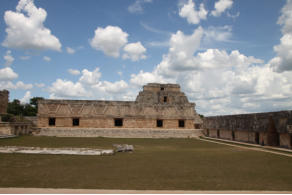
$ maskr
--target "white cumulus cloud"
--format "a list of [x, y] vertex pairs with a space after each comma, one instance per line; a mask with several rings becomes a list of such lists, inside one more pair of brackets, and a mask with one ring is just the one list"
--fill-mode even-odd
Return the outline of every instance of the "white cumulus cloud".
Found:
[[21, 81], [17, 81], [19, 82], [13, 83], [13, 82], [8, 80], [4, 81], [1, 81], [0, 79], [0, 89], [6, 89], [11, 90], [9, 89], [16, 90], [28, 90], [33, 88], [33, 85], [31, 84], [26, 84]]
[[195, 3], [191, 0], [189, 0], [188, 3], [183, 5], [179, 11], [179, 15], [182, 17], [187, 19], [188, 23], [193, 24], [199, 24], [200, 22], [200, 20], [205, 20], [207, 17], [208, 12], [205, 8], [203, 3], [201, 3], [199, 9], [197, 9]]
[[274, 72], [271, 64], [264, 64], [263, 60], [250, 56], [246, 56], [237, 50], [229, 51], [218, 49], [208, 49], [198, 52], [200, 46], [200, 42], [208, 35], [203, 28], [199, 27], [192, 34], [187, 35], [180, 31], [172, 35], [169, 41], [170, 47], [168, 53], [164, 55], [162, 61], [154, 68], [152, 72], [145, 72], [142, 70], [137, 74], [132, 74], [130, 80], [131, 86], [141, 86], [149, 82], [176, 83], [180, 84], [182, 88], [190, 100], [196, 103], [197, 112], [207, 115], [230, 114], [253, 112], [271, 111], [292, 108], [292, 71], [288, 71], [281, 73]]
[[140, 43], [142, 42], [137, 42], [135, 43], [131, 43], [126, 45], [123, 50], [125, 52], [123, 56], [123, 59], [131, 59], [133, 61], [139, 61], [141, 59], [146, 59], [146, 54], [145, 56], [146, 48]]
[[50, 94], [50, 98], [61, 98], [80, 97], [87, 97], [88, 95], [88, 94], [84, 88], [81, 83], [78, 82], [74, 83], [71, 81], [59, 79], [57, 79], [52, 85], [49, 89]]
[[58, 38], [51, 34], [50, 30], [44, 26], [44, 24], [47, 14], [45, 10], [41, 8], [36, 7], [33, 0], [20, 0], [16, 8], [16, 11], [6, 11], [4, 15], [4, 19], [7, 26], [6, 31], [7, 35], [5, 39], [2, 44], [4, 47], [22, 49], [48, 50], [52, 50], [61, 51], [61, 44], [58, 39]]
[[128, 7], [128, 11], [131, 13], [142, 13], [143, 11], [143, 4], [147, 3], [151, 3], [153, 1], [151, 0], [135, 0], [135, 2]]
[[114, 99], [119, 100], [129, 100], [129, 99], [133, 100], [135, 97], [132, 86], [130, 86], [123, 80], [113, 82], [105, 81], [100, 80], [101, 74], [98, 67], [92, 71], [85, 69], [81, 70], [81, 75], [78, 81], [74, 83], [74, 82], [66, 80], [61, 79], [57, 79], [49, 88], [50, 98], [68, 98], [72, 99], [77, 98], [91, 99], [110, 100]]
[[80, 73], [80, 71], [75, 69], [68, 69], [68, 72], [73, 75], [79, 75]]
[[223, 42], [231, 42], [230, 40], [232, 36], [232, 27], [228, 25], [224, 25], [226, 26], [220, 26], [214, 27], [216, 26], [210, 26], [206, 29], [204, 29], [204, 40], [202, 41], [205, 41], [209, 43], [213, 43], [214, 41]]
[[51, 58], [47, 56], [44, 56], [43, 59], [44, 60], [48, 62], [51, 61]]
[[89, 85], [98, 84], [99, 82], [100, 76], [101, 78], [101, 72], [100, 74], [99, 68], [94, 69], [96, 70], [90, 71], [86, 69], [83, 69], [82, 71], [82, 75], [79, 80], [82, 83]]
[[20, 101], [22, 104], [26, 104], [29, 103], [30, 99], [32, 98], [31, 93], [30, 91], [26, 91], [26, 92], [23, 98], [20, 99]]
[[0, 69], [0, 81], [8, 81], [16, 79], [18, 76], [18, 74], [13, 71], [14, 70], [9, 67], [5, 67], [7, 68]]
[[5, 53], [7, 54], [3, 56], [3, 57], [5, 61], [5, 65], [4, 63], [5, 66], [9, 66], [13, 63], [14, 59], [15, 58], [11, 55], [11, 51], [9, 50]]
[[233, 0], [220, 0], [216, 2], [214, 8], [215, 8], [211, 13], [212, 16], [217, 17], [218, 17], [228, 9], [230, 9], [231, 8], [233, 4]]
[[116, 26], [108, 26], [104, 28], [98, 27], [95, 31], [94, 37], [90, 40], [90, 43], [91, 47], [97, 50], [104, 52], [106, 55], [117, 58], [120, 54], [120, 48], [121, 48], [126, 44], [128, 40], [127, 41], [128, 34], [121, 29], [120, 27]]
[[287, 0], [287, 1], [286, 5], [282, 8], [281, 13], [282, 13], [279, 19], [278, 20], [278, 24], [282, 25], [282, 33], [283, 35], [280, 40], [280, 44], [275, 46], [274, 45], [274, 50], [277, 54], [277, 56], [270, 61], [270, 62], [273, 67], [275, 71], [280, 72], [288, 71], [292, 71], [292, 15], [291, 11], [292, 7], [292, 2], [291, 0]]
[[74, 54], [75, 52], [75, 50], [73, 48], [69, 47], [67, 47], [66, 50], [68, 54]]
[[45, 87], [45, 84], [43, 83], [35, 83], [34, 85], [39, 88], [41, 88]]

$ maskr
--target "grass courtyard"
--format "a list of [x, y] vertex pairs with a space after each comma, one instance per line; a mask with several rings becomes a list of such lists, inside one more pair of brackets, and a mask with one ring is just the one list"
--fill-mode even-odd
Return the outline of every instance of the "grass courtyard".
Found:
[[95, 156], [24, 154], [0, 154], [0, 187], [26, 187], [59, 188], [121, 189], [150, 190], [287, 190], [292, 191], [292, 158], [280, 155], [212, 143], [195, 139], [128, 139], [106, 138], [67, 138], [45, 137], [24, 136], [20, 137], [0, 140], [0, 146], [24, 146], [47, 147], [78, 147], [101, 148], [107, 149], [112, 148], [112, 144], [132, 144], [136, 150], [132, 153], [118, 153], [112, 156]]

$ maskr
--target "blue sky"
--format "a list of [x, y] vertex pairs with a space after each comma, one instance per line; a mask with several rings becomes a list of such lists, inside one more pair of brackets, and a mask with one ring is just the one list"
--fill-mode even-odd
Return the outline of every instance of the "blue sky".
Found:
[[244, 113], [292, 109], [292, 12], [292, 1], [288, 0], [185, 0], [70, 0], [0, 0], [0, 55], [0, 89], [9, 89], [11, 101], [16, 98], [25, 103], [32, 97], [38, 96], [57, 99], [95, 99], [118, 100], [134, 100], [143, 85], [150, 82], [178, 83], [191, 101], [196, 103], [197, 113], [208, 115]]

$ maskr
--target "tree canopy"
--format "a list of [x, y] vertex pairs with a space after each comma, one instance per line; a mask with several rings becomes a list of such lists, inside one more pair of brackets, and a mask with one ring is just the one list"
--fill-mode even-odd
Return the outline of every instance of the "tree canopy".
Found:
[[7, 113], [10, 114], [12, 114], [18, 116], [36, 116], [37, 114], [37, 108], [38, 110], [37, 101], [45, 98], [42, 97], [34, 97], [30, 99], [30, 103], [25, 104], [21, 104], [21, 103], [18, 99], [14, 99], [13, 101], [8, 103]]

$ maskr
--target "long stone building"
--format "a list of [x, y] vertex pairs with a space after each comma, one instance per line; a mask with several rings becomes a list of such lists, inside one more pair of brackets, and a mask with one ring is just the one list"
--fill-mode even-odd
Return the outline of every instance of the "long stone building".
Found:
[[271, 112], [233, 115], [217, 116], [205, 117], [203, 125], [205, 135], [210, 137], [231, 140], [271, 146], [277, 146], [292, 149], [292, 110], [287, 111]]
[[[190, 103], [184, 93], [180, 91], [180, 86], [176, 84], [163, 84], [151, 83], [144, 86], [142, 91], [138, 94], [136, 101], [110, 101], [88, 100], [55, 100], [47, 99], [38, 101], [38, 126], [41, 130], [41, 135], [61, 135], [65, 136], [69, 134], [73, 136], [84, 136], [88, 135], [103, 136], [114, 136], [122, 131], [114, 131], [119, 129], [125, 132], [135, 129], [144, 129], [147, 133], [146, 129], [154, 130], [165, 130], [164, 133], [168, 130], [180, 130], [186, 133], [181, 137], [192, 135], [193, 132], [188, 130], [193, 130], [201, 124], [202, 122], [195, 110], [195, 103]], [[156, 132], [156, 134], [163, 133], [160, 131]], [[110, 135], [106, 133], [111, 132]]]

